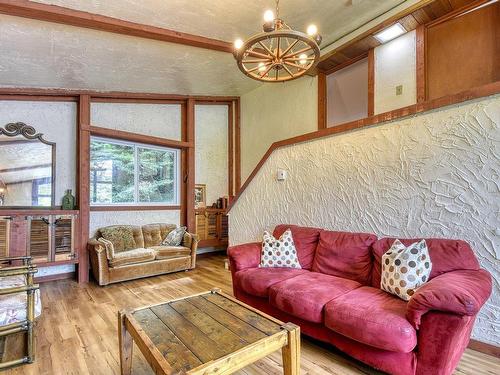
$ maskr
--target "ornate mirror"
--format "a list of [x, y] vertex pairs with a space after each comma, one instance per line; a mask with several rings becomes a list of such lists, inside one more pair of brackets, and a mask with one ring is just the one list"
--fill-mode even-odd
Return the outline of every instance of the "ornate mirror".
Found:
[[55, 158], [56, 144], [43, 139], [43, 134], [38, 133], [33, 127], [21, 122], [6, 124], [2, 129], [0, 126], [0, 208], [46, 208], [55, 206]]

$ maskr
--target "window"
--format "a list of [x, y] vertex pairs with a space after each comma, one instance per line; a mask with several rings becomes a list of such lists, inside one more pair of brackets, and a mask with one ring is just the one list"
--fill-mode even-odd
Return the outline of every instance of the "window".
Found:
[[52, 183], [51, 178], [41, 178], [32, 180], [32, 206], [52, 206]]
[[90, 148], [90, 200], [92, 205], [177, 205], [179, 200], [179, 150], [173, 149], [92, 137]]

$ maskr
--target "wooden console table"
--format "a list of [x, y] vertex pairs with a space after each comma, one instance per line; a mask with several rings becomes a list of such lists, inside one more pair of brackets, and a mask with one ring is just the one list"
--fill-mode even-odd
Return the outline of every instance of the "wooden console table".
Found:
[[133, 342], [135, 342], [156, 374], [162, 375], [183, 374], [197, 375], [220, 374], [230, 374], [278, 350], [282, 351], [284, 375], [299, 375], [300, 359], [300, 328], [292, 323], [284, 323], [253, 308], [216, 289], [211, 291], [133, 310], [125, 310], [118, 313], [118, 326], [120, 349], [121, 375], [131, 375]]

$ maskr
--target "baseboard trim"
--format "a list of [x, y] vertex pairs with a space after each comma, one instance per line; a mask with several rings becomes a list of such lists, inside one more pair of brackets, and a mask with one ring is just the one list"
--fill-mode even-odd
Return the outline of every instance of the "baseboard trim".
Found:
[[485, 354], [491, 355], [495, 357], [500, 358], [500, 347], [490, 344], [471, 339], [469, 343], [468, 348]]
[[58, 274], [35, 277], [34, 281], [37, 283], [41, 283], [45, 282], [52, 281], [67, 279], [74, 279], [76, 275], [76, 272], [69, 272], [67, 273], [62, 273]]

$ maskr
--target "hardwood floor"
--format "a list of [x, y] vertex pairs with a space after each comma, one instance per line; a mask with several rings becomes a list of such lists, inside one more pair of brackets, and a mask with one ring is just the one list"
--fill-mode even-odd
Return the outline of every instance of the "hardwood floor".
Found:
[[[119, 374], [118, 340], [117, 331], [117, 310], [127, 307], [136, 307], [203, 291], [218, 287], [227, 293], [232, 294], [230, 272], [224, 269], [224, 257], [220, 255], [200, 257], [196, 270], [149, 278], [101, 287], [92, 282], [85, 285], [78, 285], [75, 281], [65, 280], [49, 282], [41, 284], [43, 312], [37, 327], [36, 363], [5, 371], [7, 375], [22, 374], [52, 375], [67, 374], [83, 374], [100, 375]], [[303, 337], [302, 342], [301, 375], [329, 375], [381, 374], [349, 358], [329, 346], [317, 343]], [[500, 359], [467, 349], [456, 371], [456, 375], [500, 374]], [[237, 375], [255, 375], [259, 374], [282, 375], [281, 353], [276, 353], [238, 372]], [[138, 349], [134, 346], [133, 367], [133, 375], [153, 374]]]

